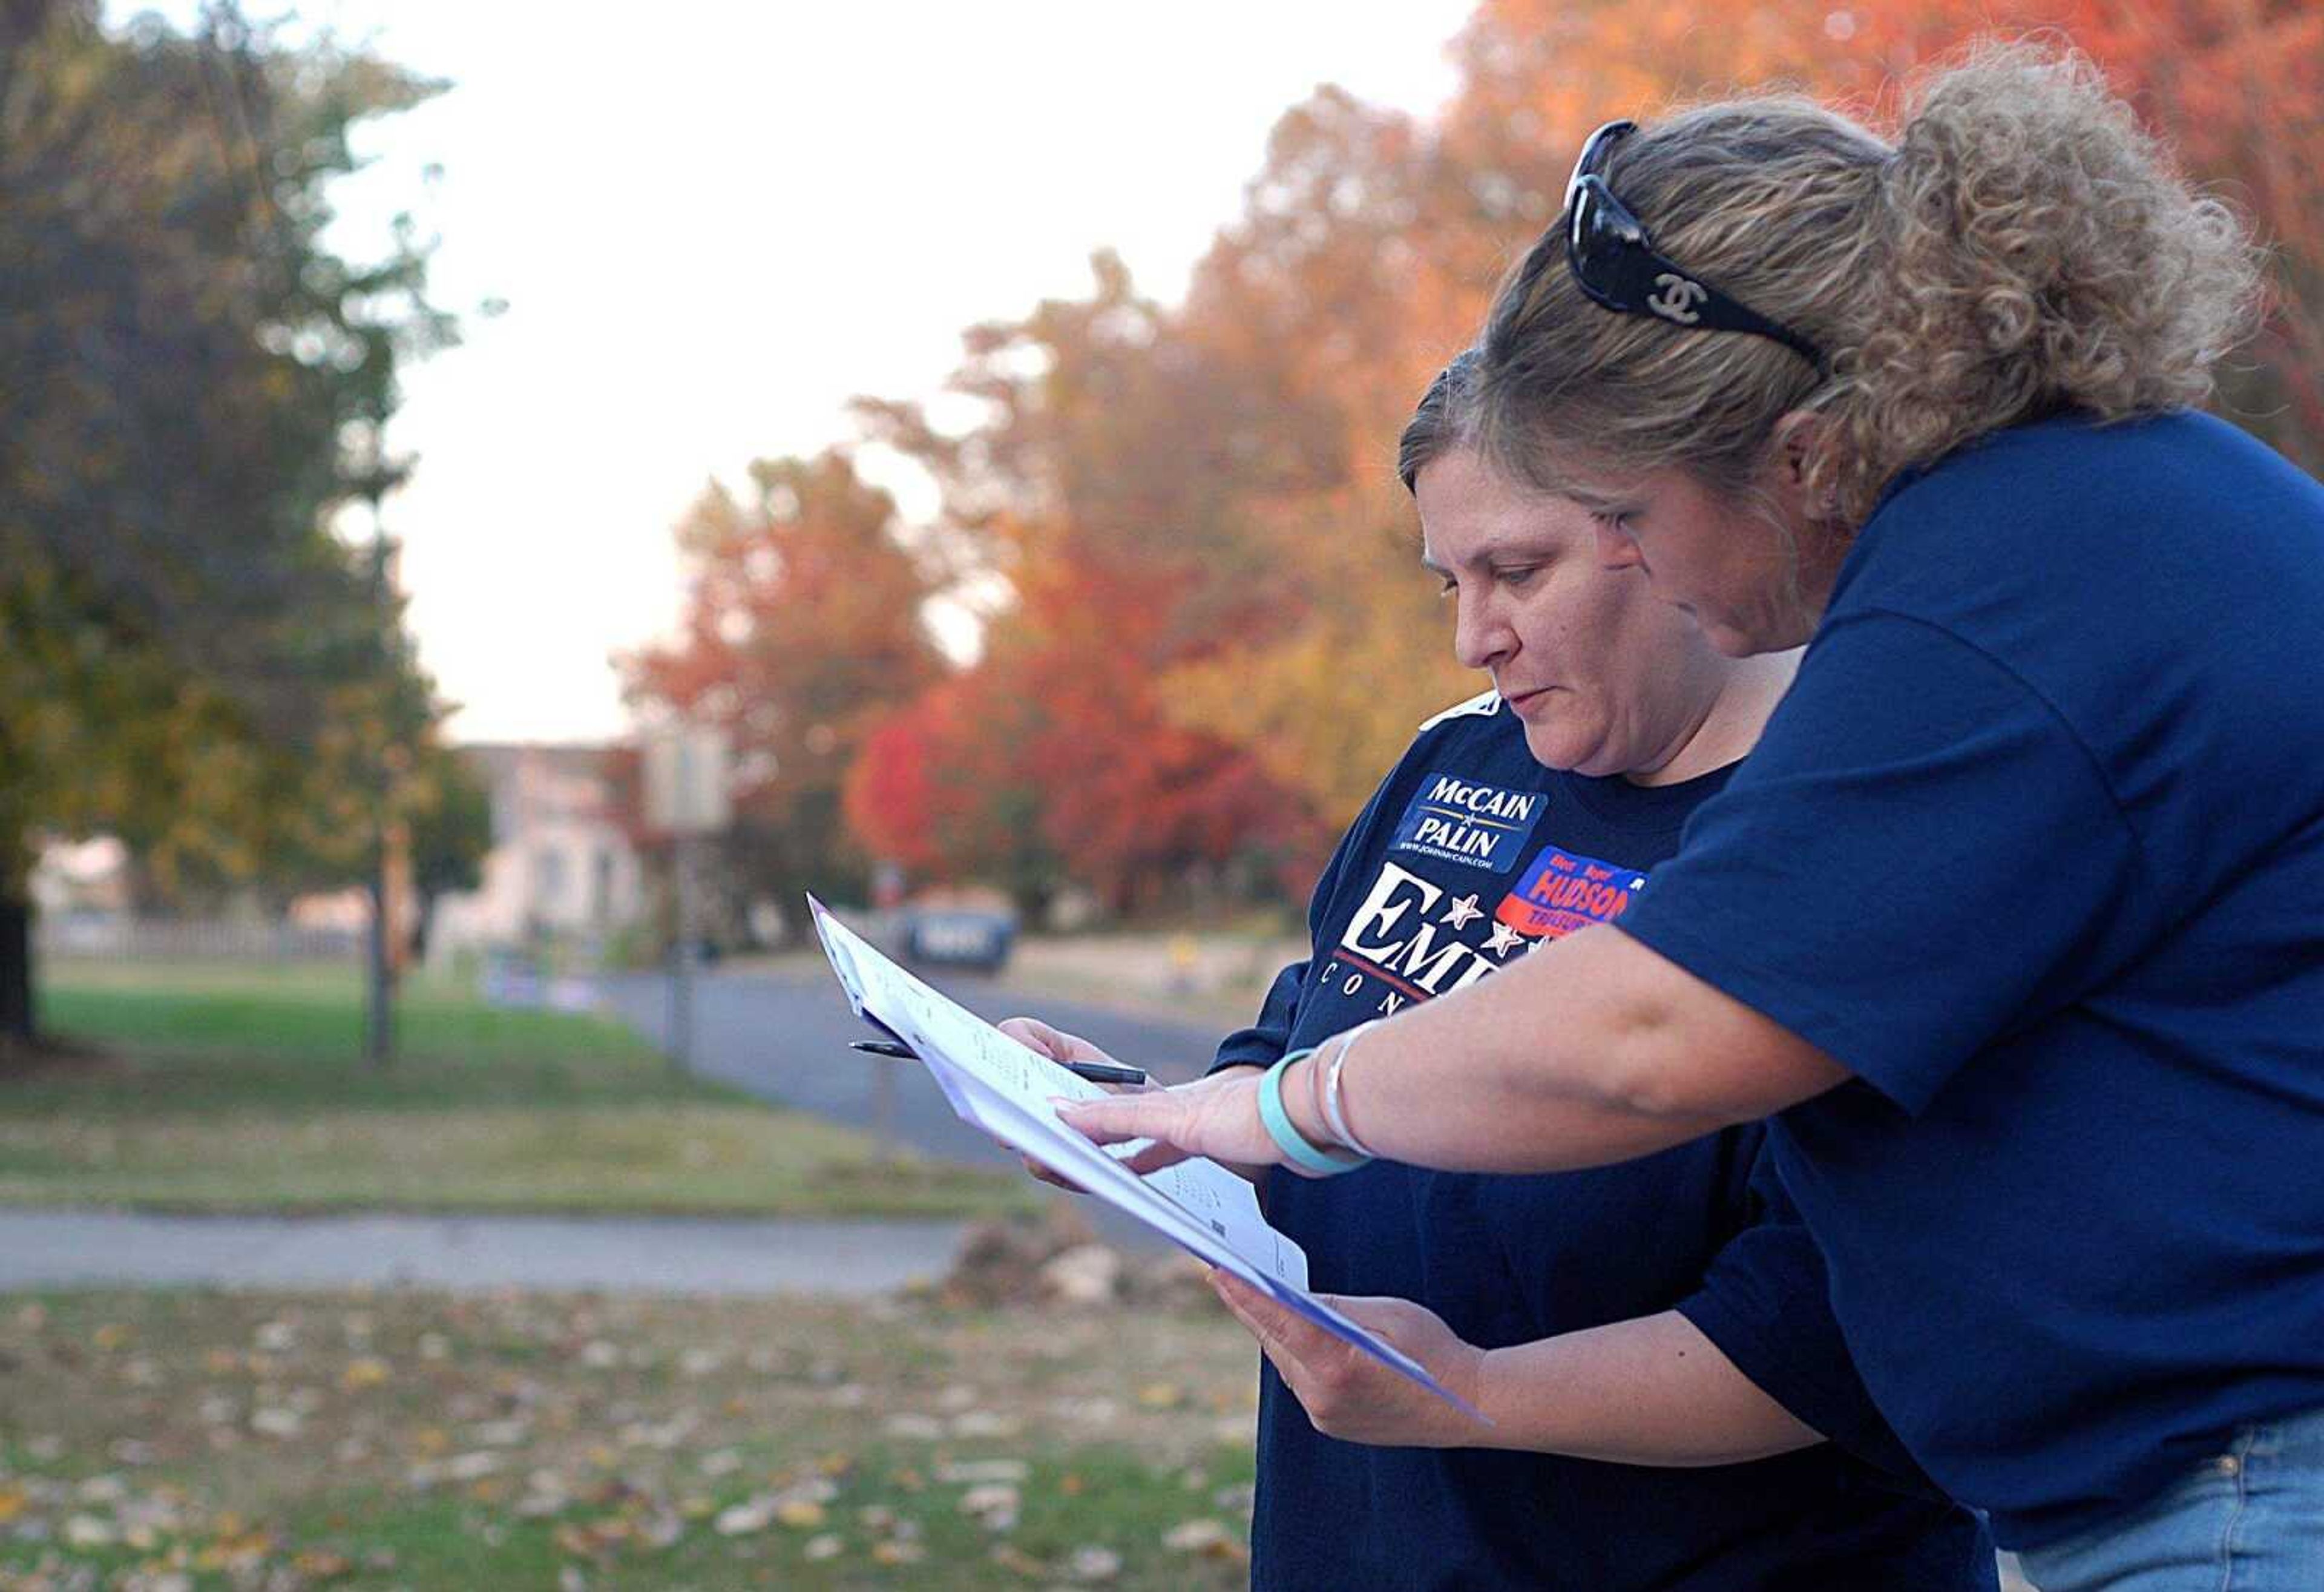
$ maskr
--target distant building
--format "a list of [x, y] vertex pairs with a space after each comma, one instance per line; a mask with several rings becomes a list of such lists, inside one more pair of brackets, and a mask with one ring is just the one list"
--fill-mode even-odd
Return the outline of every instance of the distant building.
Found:
[[491, 793], [493, 843], [483, 865], [479, 890], [446, 895], [438, 902], [430, 942], [430, 956], [466, 948], [515, 946], [542, 938], [598, 939], [639, 920], [646, 907], [641, 863], [615, 817], [613, 787], [606, 767], [609, 746], [590, 745], [477, 744], [458, 748]]
[[52, 840], [41, 847], [29, 882], [32, 899], [42, 916], [53, 918], [75, 914], [126, 914], [132, 902], [128, 849], [120, 840], [108, 835], [84, 841]]

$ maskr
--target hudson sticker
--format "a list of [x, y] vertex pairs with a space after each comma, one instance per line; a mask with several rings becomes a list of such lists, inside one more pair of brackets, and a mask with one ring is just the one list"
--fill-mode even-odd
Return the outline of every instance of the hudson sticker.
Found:
[[1646, 882], [1644, 874], [1550, 846], [1526, 867], [1514, 889], [1501, 902], [1495, 915], [1498, 921], [1529, 937], [1555, 939], [1592, 924], [1618, 921]]

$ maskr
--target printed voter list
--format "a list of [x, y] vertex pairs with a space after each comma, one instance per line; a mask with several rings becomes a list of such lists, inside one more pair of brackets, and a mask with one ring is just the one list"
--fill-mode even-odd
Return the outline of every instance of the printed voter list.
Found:
[[1052, 1100], [1097, 1097], [1104, 1092], [1011, 1039], [893, 962], [808, 896], [811, 916], [835, 973], [855, 1014], [899, 1039], [922, 1061], [960, 1117], [1157, 1231], [1208, 1263], [1226, 1270], [1482, 1421], [1482, 1415], [1436, 1381], [1420, 1364], [1306, 1291], [1307, 1262], [1297, 1245], [1266, 1222], [1250, 1183], [1205, 1159], [1185, 1160], [1141, 1178], [1116, 1158], [1135, 1152], [1137, 1144], [1103, 1150], [1058, 1119]]

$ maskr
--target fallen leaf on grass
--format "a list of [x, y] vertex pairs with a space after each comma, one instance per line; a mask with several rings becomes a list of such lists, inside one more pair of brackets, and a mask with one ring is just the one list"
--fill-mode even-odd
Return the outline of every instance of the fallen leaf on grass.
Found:
[[937, 1465], [935, 1477], [940, 1484], [970, 1485], [996, 1482], [1022, 1483], [1029, 1476], [1029, 1466], [1023, 1460], [1001, 1458], [950, 1462]]
[[284, 1406], [272, 1406], [257, 1410], [252, 1415], [249, 1423], [253, 1430], [262, 1435], [282, 1439], [297, 1437], [302, 1430], [304, 1418], [296, 1410]]
[[110, 1547], [117, 1541], [117, 1532], [112, 1524], [96, 1516], [83, 1513], [71, 1516], [66, 1521], [63, 1532], [65, 1541], [71, 1546], [88, 1549]]
[[713, 1528], [719, 1535], [731, 1537], [751, 1534], [764, 1531], [773, 1520], [775, 1505], [770, 1499], [757, 1499], [720, 1511], [714, 1522]]
[[1018, 1436], [1021, 1430], [1021, 1423], [1012, 1417], [994, 1412], [973, 1411], [955, 1417], [951, 1425], [952, 1435], [960, 1438], [1009, 1439]]
[[338, 1384], [344, 1391], [355, 1392], [382, 1385], [389, 1382], [392, 1374], [392, 1368], [387, 1362], [375, 1356], [360, 1356], [349, 1361], [341, 1373]]
[[1109, 1548], [1091, 1545], [1077, 1548], [1068, 1559], [1065, 1570], [1070, 1579], [1084, 1583], [1097, 1583], [1113, 1579], [1120, 1574], [1123, 1563], [1121, 1554]]
[[1226, 1527], [1216, 1519], [1202, 1518], [1185, 1522], [1167, 1532], [1163, 1538], [1163, 1546], [1172, 1551], [1221, 1559], [1237, 1559], [1247, 1557], [1247, 1550], [1230, 1534]]
[[1050, 1567], [1044, 1561], [1033, 1557], [1012, 1544], [1004, 1542], [995, 1546], [989, 1554], [992, 1561], [1002, 1568], [1030, 1578], [1046, 1578], [1050, 1572]]
[[959, 1500], [958, 1508], [961, 1513], [974, 1517], [990, 1531], [1001, 1532], [1013, 1529], [1018, 1521], [1020, 1504], [1019, 1490], [1014, 1486], [1004, 1483], [988, 1483], [969, 1488]]

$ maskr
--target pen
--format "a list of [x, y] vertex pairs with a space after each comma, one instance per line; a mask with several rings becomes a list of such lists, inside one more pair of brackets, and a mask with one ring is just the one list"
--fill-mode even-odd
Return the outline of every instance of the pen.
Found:
[[[1140, 1069], [1076, 1060], [1056, 1062], [1084, 1080], [1101, 1084], [1141, 1085], [1148, 1082], [1148, 1075]], [[887, 1040], [851, 1041], [850, 1047], [862, 1052], [901, 1060], [915, 1060], [914, 1054], [905, 1044]]]

